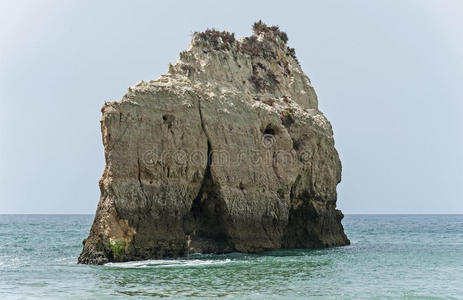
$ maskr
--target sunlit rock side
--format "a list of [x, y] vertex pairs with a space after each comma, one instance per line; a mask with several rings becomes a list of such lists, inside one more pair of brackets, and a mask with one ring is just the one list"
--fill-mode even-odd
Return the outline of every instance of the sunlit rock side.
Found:
[[94, 222], [79, 259], [79, 263], [102, 264], [111, 261], [123, 261], [182, 256], [192, 253], [260, 252], [266, 250], [284, 248], [305, 248], [339, 246], [349, 244], [341, 223], [343, 215], [336, 207], [336, 185], [341, 181], [341, 163], [334, 145], [333, 133], [330, 123], [318, 109], [318, 99], [309, 78], [303, 73], [292, 48], [287, 47], [287, 35], [274, 26], [269, 27], [259, 22], [254, 24], [254, 35], [236, 41], [233, 34], [211, 30], [194, 34], [190, 45], [158, 80], [141, 82], [130, 88], [121, 101], [105, 103], [102, 109], [101, 127], [105, 152], [106, 166], [100, 182], [101, 196]]

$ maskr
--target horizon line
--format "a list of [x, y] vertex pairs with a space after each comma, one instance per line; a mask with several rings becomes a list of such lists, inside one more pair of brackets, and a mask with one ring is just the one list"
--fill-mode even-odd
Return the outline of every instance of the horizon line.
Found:
[[[347, 215], [463, 215], [463, 211], [459, 213], [342, 213], [346, 216]], [[0, 216], [15, 215], [83, 215], [94, 215], [97, 213], [0, 213]]]

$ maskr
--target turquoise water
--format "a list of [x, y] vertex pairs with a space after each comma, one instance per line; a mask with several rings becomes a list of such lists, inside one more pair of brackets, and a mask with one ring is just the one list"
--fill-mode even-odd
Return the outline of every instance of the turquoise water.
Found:
[[181, 298], [188, 297], [222, 297], [236, 299], [278, 299], [282, 298], [351, 299], [463, 299], [463, 215], [347, 215], [343, 221], [347, 233], [352, 242], [352, 246], [318, 250], [289, 250], [270, 252], [260, 255], [231, 254], [227, 255], [195, 255], [185, 259], [155, 260], [139, 262], [117, 263], [101, 266], [76, 265], [76, 261], [81, 249], [81, 240], [87, 236], [93, 217], [89, 215], [0, 215], [0, 299], [33, 298], [88, 299], [165, 297]]

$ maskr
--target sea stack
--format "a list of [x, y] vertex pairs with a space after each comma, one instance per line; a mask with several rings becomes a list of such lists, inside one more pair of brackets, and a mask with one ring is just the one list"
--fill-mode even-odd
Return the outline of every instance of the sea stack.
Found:
[[239, 252], [253, 253], [283, 248], [315, 248], [348, 245], [349, 241], [344, 232], [341, 222], [343, 215], [336, 207], [337, 196], [336, 187], [341, 179], [341, 163], [334, 145], [333, 131], [329, 122], [318, 109], [318, 99], [310, 80], [302, 70], [296, 58], [294, 49], [287, 47], [288, 36], [276, 26], [268, 26], [259, 21], [253, 25], [253, 36], [236, 40], [234, 34], [224, 31], [208, 30], [194, 34], [188, 50], [181, 52], [178, 59], [159, 80], [142, 81], [129, 88], [127, 94], [119, 101], [105, 103], [102, 108], [101, 127], [106, 165], [100, 184], [101, 195], [93, 225], [88, 238], [84, 240], [78, 263], [94, 264], [156, 258], [186, 256], [191, 253], [216, 253]]

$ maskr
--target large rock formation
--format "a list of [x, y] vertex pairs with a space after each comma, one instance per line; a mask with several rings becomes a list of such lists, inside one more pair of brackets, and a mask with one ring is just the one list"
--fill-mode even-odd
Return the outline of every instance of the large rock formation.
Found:
[[259, 252], [270, 249], [326, 247], [350, 244], [340, 223], [343, 215], [336, 207], [336, 185], [341, 181], [341, 164], [335, 147], [331, 125], [318, 108], [316, 93], [308, 77], [303, 73], [292, 49], [286, 46], [287, 36], [276, 27], [269, 27], [258, 21], [251, 36], [236, 41], [233, 34], [211, 30], [194, 34], [189, 49], [181, 53], [176, 63], [169, 66], [168, 73], [153, 81], [141, 82], [130, 88], [121, 101], [105, 103], [102, 109], [101, 127], [105, 152], [106, 166], [100, 183], [101, 195], [94, 222], [79, 259], [79, 263], [100, 264], [110, 261], [124, 261], [187, 255], [191, 253]]

